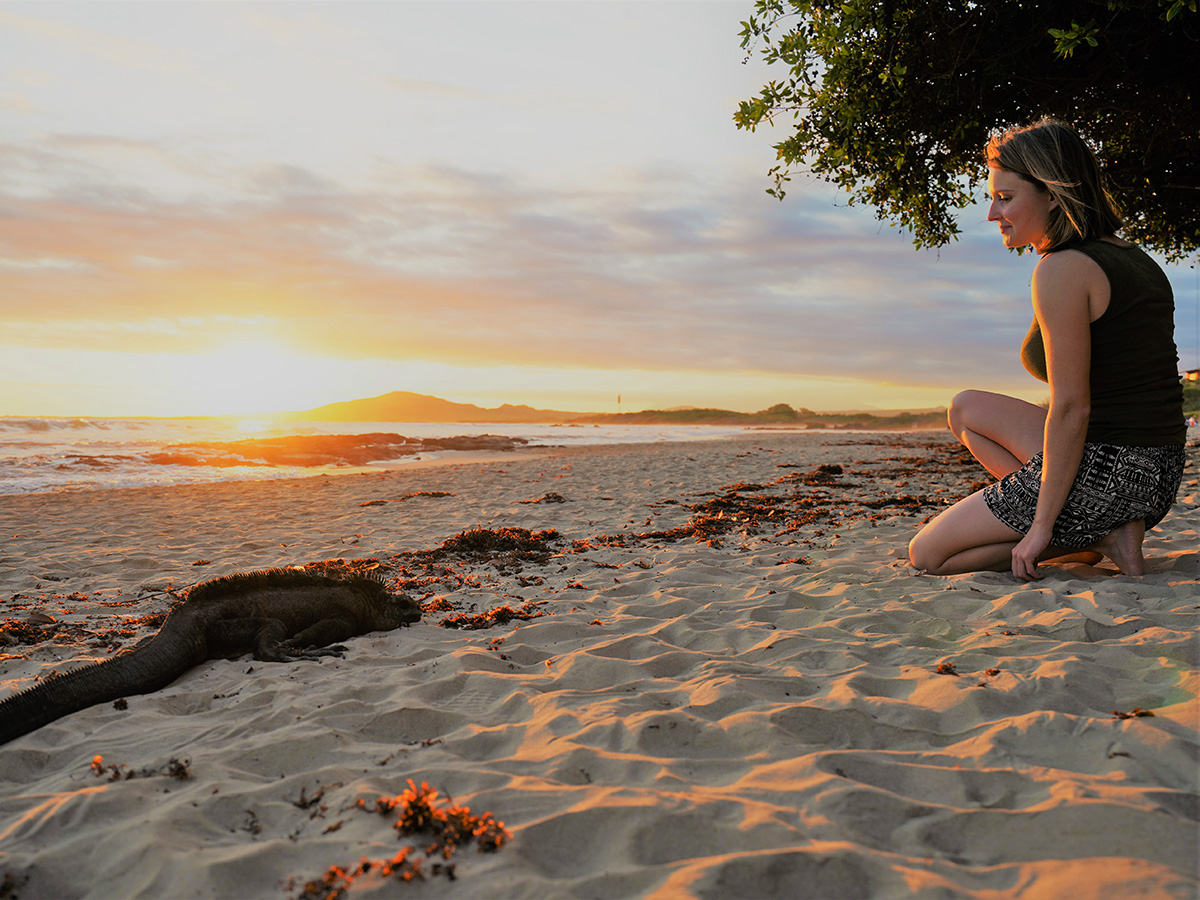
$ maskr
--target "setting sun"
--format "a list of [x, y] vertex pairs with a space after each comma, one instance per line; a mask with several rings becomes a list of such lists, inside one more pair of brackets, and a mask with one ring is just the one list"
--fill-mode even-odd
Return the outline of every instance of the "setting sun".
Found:
[[240, 415], [299, 408], [312, 405], [312, 398], [319, 395], [327, 364], [302, 355], [281, 343], [273, 342], [244, 341], [224, 347], [209, 354], [184, 357], [178, 360], [176, 375], [179, 382], [176, 388], [179, 407], [200, 411], [200, 414], [229, 414]]

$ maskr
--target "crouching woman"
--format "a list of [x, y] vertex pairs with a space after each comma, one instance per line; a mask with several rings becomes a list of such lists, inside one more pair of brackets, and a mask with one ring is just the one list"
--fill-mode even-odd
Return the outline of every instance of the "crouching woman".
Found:
[[1143, 538], [1169, 511], [1181, 481], [1186, 436], [1174, 332], [1174, 303], [1170, 284], [1161, 268], [1140, 248], [1115, 236], [1122, 223], [1105, 188], [1095, 155], [1070, 127], [1050, 119], [994, 137], [988, 145], [990, 220], [998, 224], [1005, 247], [1032, 246], [1041, 256], [1032, 278], [1033, 322], [1020, 351], [1025, 368], [1051, 388], [1048, 410], [1012, 397], [979, 390], [956, 395], [949, 410], [949, 428], [998, 482], [956, 503], [927, 524], [911, 541], [908, 554], [913, 565], [933, 575], [1008, 569], [1020, 580], [1034, 579], [1039, 561], [1087, 552], [1091, 562], [1107, 556], [1125, 575], [1144, 574]]

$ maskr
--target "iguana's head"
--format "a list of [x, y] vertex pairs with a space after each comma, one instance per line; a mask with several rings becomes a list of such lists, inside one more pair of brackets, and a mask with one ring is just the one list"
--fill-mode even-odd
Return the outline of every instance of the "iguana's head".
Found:
[[422, 612], [421, 606], [412, 597], [401, 593], [397, 594], [388, 592], [381, 606], [380, 615], [383, 620], [380, 624], [380, 630], [385, 630], [416, 622], [420, 620]]
[[314, 576], [326, 579], [329, 584], [347, 586], [357, 595], [358, 601], [349, 603], [355, 617], [374, 631], [384, 631], [420, 621], [422, 613], [421, 605], [407, 594], [390, 591], [385, 579], [376, 573], [345, 578], [329, 578], [325, 576]]

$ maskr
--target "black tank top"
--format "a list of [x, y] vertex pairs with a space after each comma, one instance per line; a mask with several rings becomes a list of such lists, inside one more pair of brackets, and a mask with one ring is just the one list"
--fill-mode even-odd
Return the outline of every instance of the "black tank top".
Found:
[[[1186, 431], [1182, 408], [1182, 390], [1178, 374], [1178, 357], [1174, 337], [1174, 305], [1172, 288], [1164, 272], [1153, 259], [1136, 246], [1122, 246], [1095, 239], [1072, 246], [1096, 262], [1104, 272], [1110, 285], [1110, 302], [1104, 314], [1091, 323], [1091, 352], [1090, 373], [1091, 411], [1086, 441], [1131, 446], [1163, 446], [1186, 443]], [[1027, 370], [1041, 381], [1048, 381], [1044, 344], [1036, 318], [1022, 344], [1021, 359]]]

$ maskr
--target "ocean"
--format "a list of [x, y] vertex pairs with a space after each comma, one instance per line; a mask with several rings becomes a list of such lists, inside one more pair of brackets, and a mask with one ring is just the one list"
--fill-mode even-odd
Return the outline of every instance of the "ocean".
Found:
[[417, 461], [453, 457], [471, 450], [501, 450], [525, 447], [705, 440], [745, 432], [737, 426], [578, 425], [337, 422], [274, 423], [269, 421], [231, 418], [94, 418], [0, 417], [0, 495], [275, 479], [324, 474], [378, 471]]

